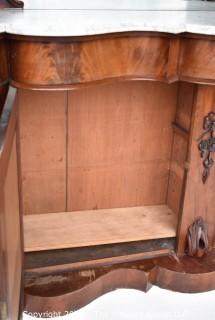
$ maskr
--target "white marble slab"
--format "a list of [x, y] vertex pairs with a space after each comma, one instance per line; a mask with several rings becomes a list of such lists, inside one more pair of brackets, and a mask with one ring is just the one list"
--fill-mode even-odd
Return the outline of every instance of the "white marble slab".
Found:
[[[153, 10], [155, 4], [152, 0], [151, 6], [147, 6], [144, 0], [140, 6], [141, 1], [134, 1], [133, 8], [131, 1], [127, 0], [124, 2], [119, 0], [113, 5], [113, 0], [109, 1], [112, 3], [112, 9], [106, 5], [105, 11], [98, 4], [98, 0], [95, 0], [91, 3], [95, 5], [84, 10], [83, 2], [76, 1], [75, 9], [60, 10], [52, 9], [27, 9], [23, 10], [17, 9], [9, 9], [0, 10], [0, 32], [6, 32], [12, 34], [39, 36], [79, 36], [101, 34], [116, 32], [135, 31], [147, 31], [166, 32], [175, 34], [187, 32], [211, 35], [215, 35], [215, 3], [209, 3], [198, 1], [172, 1], [175, 5], [176, 11], [173, 5], [166, 6], [159, 8], [163, 10]], [[82, 9], [78, 9], [77, 2], [80, 7], [82, 3]], [[124, 4], [120, 9], [120, 3]], [[184, 5], [188, 6], [185, 11]], [[195, 8], [191, 8], [195, 3]]]
[[199, 0], [195, 1], [177, 0], [77, 0], [24, 0], [25, 9], [76, 9], [93, 10], [130, 10], [209, 10], [214, 7], [213, 3], [205, 1]]

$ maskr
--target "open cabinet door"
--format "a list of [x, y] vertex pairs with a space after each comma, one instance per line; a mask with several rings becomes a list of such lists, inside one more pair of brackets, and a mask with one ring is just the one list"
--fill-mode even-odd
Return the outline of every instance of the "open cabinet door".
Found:
[[0, 320], [15, 320], [20, 318], [20, 304], [22, 275], [23, 245], [21, 227], [21, 219], [19, 201], [19, 186], [18, 181], [17, 148], [16, 144], [17, 132], [17, 107], [15, 103], [16, 89], [10, 87], [6, 100], [0, 121]]

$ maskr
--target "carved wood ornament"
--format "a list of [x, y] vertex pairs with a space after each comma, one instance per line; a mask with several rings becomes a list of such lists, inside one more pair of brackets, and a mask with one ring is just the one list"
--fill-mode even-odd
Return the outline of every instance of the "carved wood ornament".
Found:
[[188, 228], [187, 241], [188, 239], [188, 255], [200, 258], [201, 257], [205, 254], [208, 249], [208, 230], [206, 222], [200, 217], [201, 218], [196, 219], [192, 225]]
[[[210, 170], [214, 163], [214, 161], [212, 157], [212, 152], [215, 152], [215, 138], [214, 134], [215, 126], [215, 114], [214, 112], [210, 112], [204, 117], [203, 124], [203, 129], [205, 130], [198, 140], [201, 140], [198, 145], [200, 152], [201, 157], [204, 158], [203, 163], [204, 171], [203, 169], [202, 178], [203, 183], [205, 183], [210, 173]], [[208, 135], [208, 139], [203, 139], [204, 135]]]

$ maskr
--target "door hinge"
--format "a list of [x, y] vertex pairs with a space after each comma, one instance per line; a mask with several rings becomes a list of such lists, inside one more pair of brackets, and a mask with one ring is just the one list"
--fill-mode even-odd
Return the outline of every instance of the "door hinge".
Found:
[[5, 301], [0, 301], [0, 320], [6, 320], [8, 319], [7, 304]]

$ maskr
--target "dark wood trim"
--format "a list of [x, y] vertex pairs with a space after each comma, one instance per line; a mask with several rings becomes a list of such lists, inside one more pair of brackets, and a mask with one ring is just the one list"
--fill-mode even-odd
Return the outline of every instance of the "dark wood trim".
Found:
[[4, 84], [6, 85], [0, 87], [0, 116], [1, 118], [2, 111], [4, 107], [5, 101], [7, 96], [8, 90], [9, 85], [8, 84]]
[[4, 85], [9, 83], [10, 79], [9, 74], [9, 68], [8, 51], [7, 40], [3, 38], [1, 38], [0, 41], [0, 87]]
[[153, 259], [165, 256], [171, 255], [173, 251], [174, 250], [164, 249], [160, 249], [162, 250], [157, 250], [149, 252], [143, 252], [126, 255], [105, 258], [80, 262], [76, 262], [58, 265], [55, 265], [46, 267], [42, 267], [30, 269], [26, 269], [25, 271], [28, 275], [29, 272], [34, 274], [34, 273], [42, 275], [46, 275], [55, 274], [61, 272], [75, 271], [80, 270], [78, 271], [85, 270], [91, 268], [97, 268], [105, 265], [106, 266], [115, 265], [121, 263], [125, 263], [138, 261], [143, 260]]
[[9, 84], [10, 80], [11, 79], [7, 79], [5, 80], [0, 82], [0, 87], [4, 86]]
[[107, 258], [111, 258], [131, 255], [143, 253], [154, 252], [159, 251], [166, 250], [170, 252], [175, 249], [175, 238], [168, 238], [164, 239], [153, 240], [143, 241], [139, 241], [126, 243], [101, 245], [79, 248], [66, 249], [43, 251], [25, 253], [25, 269], [28, 269], [55, 266], [65, 264], [69, 264], [73, 263], [90, 261], [102, 259]]

